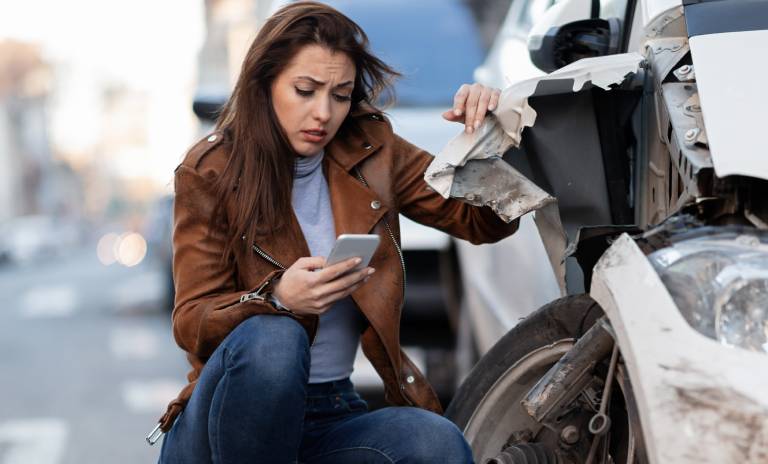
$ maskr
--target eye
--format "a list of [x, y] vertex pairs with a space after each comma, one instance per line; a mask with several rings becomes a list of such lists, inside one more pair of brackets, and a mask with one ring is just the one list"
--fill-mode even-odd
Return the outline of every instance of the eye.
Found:
[[314, 91], [312, 90], [303, 90], [297, 87], [295, 87], [296, 93], [300, 96], [305, 97], [309, 97], [313, 95]]
[[351, 96], [345, 96], [341, 95], [335, 94], [333, 95], [336, 100], [340, 102], [349, 102], [352, 100]]

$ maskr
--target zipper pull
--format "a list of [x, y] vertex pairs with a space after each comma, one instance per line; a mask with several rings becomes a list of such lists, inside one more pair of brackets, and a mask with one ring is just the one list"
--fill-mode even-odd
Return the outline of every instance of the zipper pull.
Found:
[[240, 304], [245, 302], [254, 300], [265, 301], [265, 298], [262, 292], [267, 285], [269, 285], [270, 281], [267, 281], [260, 286], [255, 292], [244, 294], [240, 298]]
[[240, 303], [243, 303], [248, 301], [257, 300], [263, 301], [265, 300], [263, 296], [259, 294], [258, 290], [257, 292], [252, 293], [244, 294], [240, 297]]
[[160, 431], [161, 424], [159, 422], [157, 425], [150, 433], [146, 438], [146, 440], [150, 446], [153, 446], [159, 439], [164, 433], [161, 429]]

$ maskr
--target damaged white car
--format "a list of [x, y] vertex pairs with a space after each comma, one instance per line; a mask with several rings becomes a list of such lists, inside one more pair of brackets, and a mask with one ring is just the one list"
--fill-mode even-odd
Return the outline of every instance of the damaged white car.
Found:
[[[494, 116], [477, 133], [458, 135], [436, 158], [424, 177], [438, 193], [491, 207], [507, 221], [532, 212], [562, 297], [542, 306], [504, 335], [472, 370], [446, 412], [463, 430], [479, 463], [768, 463], [768, 155], [761, 139], [764, 109], [768, 107], [766, 48], [768, 41], [768, 0], [562, 0], [553, 4], [533, 27], [528, 44], [533, 63], [550, 74], [506, 87]], [[527, 271], [513, 261], [487, 262], [489, 286], [501, 286]]]

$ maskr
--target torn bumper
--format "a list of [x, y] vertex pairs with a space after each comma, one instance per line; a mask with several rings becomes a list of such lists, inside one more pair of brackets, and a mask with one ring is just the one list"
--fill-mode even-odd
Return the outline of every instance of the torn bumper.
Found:
[[768, 462], [768, 355], [724, 346], [694, 330], [684, 319], [650, 262], [630, 237], [624, 234], [612, 245], [595, 267], [592, 284], [591, 295], [603, 308], [615, 331], [633, 385], [649, 459], [653, 463], [747, 463]]

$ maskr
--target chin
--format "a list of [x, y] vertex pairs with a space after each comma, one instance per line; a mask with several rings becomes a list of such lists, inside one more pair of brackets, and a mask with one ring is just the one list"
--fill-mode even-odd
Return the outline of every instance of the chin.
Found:
[[315, 145], [310, 145], [305, 143], [298, 147], [294, 147], [295, 152], [300, 156], [305, 156], [305, 157], [318, 155], [323, 150], [324, 146], [319, 144]]

